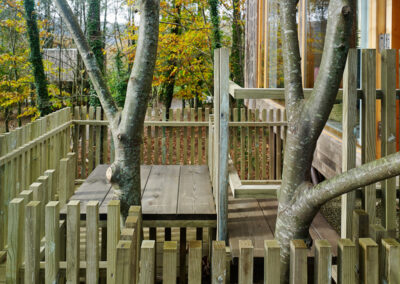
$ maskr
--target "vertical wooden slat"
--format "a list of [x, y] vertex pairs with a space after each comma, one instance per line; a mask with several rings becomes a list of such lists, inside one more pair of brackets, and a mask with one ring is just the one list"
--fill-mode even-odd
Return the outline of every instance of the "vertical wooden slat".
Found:
[[[108, 127], [106, 126], [102, 126], [102, 143], [102, 163], [104, 164], [108, 163], [108, 159], [109, 153], [108, 148]], [[107, 119], [105, 114], [104, 111], [102, 111], [103, 115], [103, 120], [105, 120]], [[112, 140], [112, 137], [111, 138]]]
[[384, 252], [385, 259], [384, 260], [384, 268], [383, 266], [384, 273], [384, 277], [388, 284], [396, 283], [400, 283], [400, 244], [394, 239], [382, 239], [382, 245]]
[[[209, 137], [209, 131], [206, 130], [205, 133], [206, 137], [205, 142], [205, 163], [208, 164], [208, 155], [209, 143], [208, 145]], [[210, 109], [208, 108], [206, 108], [205, 111], [205, 121], [208, 122], [209, 120], [209, 113]]]
[[[275, 168], [276, 170], [275, 163], [275, 136], [274, 129], [271, 125], [269, 128], [269, 135], [268, 139], [269, 145], [269, 175], [268, 179], [273, 180], [275, 179]], [[267, 114], [267, 120], [270, 122], [274, 122], [274, 110], [270, 109]]]
[[[245, 130], [246, 128], [241, 126], [240, 129], [240, 177], [241, 179], [245, 179], [245, 171], [246, 165], [245, 167], [246, 160], [245, 151], [245, 147], [246, 135]], [[240, 121], [242, 122], [246, 121], [245, 109], [241, 107], [240, 112]]]
[[314, 271], [314, 283], [323, 284], [331, 282], [332, 276], [332, 256], [331, 247], [330, 243], [326, 240], [315, 240], [315, 259], [314, 266], [315, 264]]
[[[81, 173], [80, 177], [83, 179], [86, 178], [86, 133], [86, 125], [82, 125], [80, 126], [81, 138]], [[81, 108], [81, 120], [86, 120], [87, 118], [87, 110], [85, 106], [84, 106], [82, 107]]]
[[79, 283], [79, 276], [80, 260], [79, 256], [80, 248], [80, 202], [77, 200], [71, 200], [67, 205], [67, 241], [66, 246], [67, 262], [66, 275], [67, 283]]
[[[176, 135], [176, 164], [181, 164], [181, 134], [182, 128], [177, 128]], [[176, 112], [176, 119], [177, 121], [181, 121], [181, 109], [177, 109]]]
[[46, 206], [46, 214], [45, 221], [46, 225], [45, 232], [45, 240], [46, 238], [45, 247], [45, 280], [47, 284], [57, 283], [59, 275], [60, 248], [59, 220], [59, 211], [60, 209], [58, 201], [50, 201]]
[[[152, 165], [151, 156], [152, 152], [151, 147], [151, 142], [152, 138], [151, 131], [151, 126], [147, 126], [146, 129], [147, 132], [146, 135], [147, 146], [146, 144], [147, 157], [146, 164], [150, 165], [151, 163]], [[151, 109], [149, 106], [147, 109], [147, 116], [148, 120], [151, 120]]]
[[155, 281], [155, 242], [154, 240], [145, 240], [142, 242], [141, 251], [141, 267], [139, 279], [139, 283], [142, 284], [153, 284]]
[[[188, 147], [187, 143], [188, 143], [187, 139], [188, 131], [188, 127], [184, 127], [183, 140], [183, 164], [188, 164], [187, 155]], [[189, 119], [189, 115], [188, 115], [190, 110], [188, 109], [183, 109], [183, 119], [184, 121], [188, 121]]]
[[[266, 174], [267, 162], [266, 164], [267, 154], [266, 152], [267, 148], [267, 142], [266, 127], [261, 127], [261, 133], [262, 146], [261, 159], [261, 179], [266, 179]], [[267, 111], [268, 110], [264, 109], [262, 111], [262, 120], [263, 122], [267, 121]]]
[[[202, 128], [200, 125], [198, 128], [197, 126], [198, 132], [198, 160], [197, 164], [202, 165], [203, 163], [203, 141]], [[202, 108], [198, 108], [197, 122], [198, 121], [203, 121], [203, 117]]]
[[360, 256], [359, 260], [360, 266], [360, 282], [366, 284], [378, 284], [378, 265], [379, 261], [378, 256], [378, 246], [372, 239], [368, 238], [359, 238], [360, 250]]
[[[364, 49], [362, 52], [362, 89], [364, 94], [364, 98], [362, 101], [362, 164], [367, 163], [376, 159], [376, 98], [376, 51], [371, 49]], [[369, 222], [373, 224], [375, 223], [376, 199], [376, 185], [374, 184], [365, 187], [363, 203], [365, 209], [369, 216]]]
[[[168, 163], [171, 165], [173, 162], [173, 150], [174, 144], [173, 142], [176, 130], [177, 129], [173, 127], [169, 127], [168, 136], [169, 143], [168, 148]], [[174, 111], [173, 109], [170, 109], [169, 112], [170, 113], [169, 120], [172, 121], [174, 120], [174, 115], [173, 117]]]
[[226, 259], [225, 241], [213, 241], [212, 246], [212, 275], [211, 275], [213, 284], [217, 284], [226, 283], [226, 262], [225, 257]]
[[[350, 49], [348, 55], [343, 77], [343, 113], [342, 126], [343, 130], [342, 135], [342, 172], [348, 171], [356, 166], [356, 143], [355, 128], [357, 123], [357, 119], [355, 115], [357, 112], [356, 108], [357, 100], [357, 49]], [[341, 200], [341, 238], [351, 238], [352, 230], [352, 219], [355, 201], [355, 191], [342, 195]]]
[[[93, 171], [94, 161], [94, 126], [90, 125], [89, 126], [89, 133], [88, 152], [88, 175]], [[94, 120], [95, 110], [93, 106], [90, 106], [89, 109], [89, 120]]]
[[40, 203], [39, 208], [40, 206], [40, 216], [41, 220], [39, 220], [40, 228], [40, 237], [43, 237], [44, 235], [44, 229], [45, 223], [44, 225], [45, 204], [43, 196], [44, 196], [44, 191], [43, 184], [38, 182], [36, 182], [31, 184], [29, 189], [32, 190], [33, 194], [33, 200], [35, 201], [39, 201]]
[[107, 210], [107, 270], [107, 283], [111, 283], [111, 284], [115, 283], [116, 259], [116, 247], [118, 243], [120, 234], [120, 200], [111, 200], [108, 205]]
[[264, 243], [264, 283], [267, 284], [271, 284], [280, 283], [280, 248], [279, 243], [275, 240], [265, 240]]
[[177, 242], [175, 241], [166, 241], [164, 242], [163, 251], [163, 283], [176, 284], [177, 276]]
[[[381, 107], [382, 111], [381, 116], [381, 156], [383, 157], [392, 154], [396, 152], [396, 72], [393, 71], [396, 70], [396, 50], [382, 50], [381, 80], [381, 84], [383, 96], [381, 102]], [[383, 219], [382, 222], [391, 237], [396, 237], [396, 178], [392, 178], [381, 182], [383, 189], [383, 198], [382, 198], [384, 209]]]
[[[238, 146], [239, 148], [238, 141], [238, 127], [231, 127], [233, 136], [232, 138], [233, 142], [233, 150], [232, 148], [233, 155], [233, 159], [234, 167], [237, 168], [238, 168]], [[238, 108], [234, 108], [233, 111], [233, 121], [236, 122], [238, 121], [239, 117], [239, 112]]]
[[[255, 135], [254, 141], [255, 153], [255, 179], [258, 180], [260, 179], [260, 158], [259, 149], [260, 137], [259, 132], [260, 134], [260, 128], [258, 127], [254, 127]], [[257, 122], [260, 120], [259, 109], [256, 109], [255, 112], [255, 121]]]
[[86, 206], [87, 215], [86, 220], [87, 220], [86, 225], [86, 260], [87, 264], [86, 271], [86, 283], [90, 284], [94, 284], [98, 283], [99, 275], [99, 258], [100, 260], [99, 251], [99, 212], [99, 201], [89, 201]]
[[253, 272], [254, 250], [253, 245], [251, 240], [239, 240], [239, 282], [237, 283], [241, 284], [252, 283], [253, 281]]
[[[192, 127], [190, 129], [190, 164], [192, 165], [194, 164], [195, 156], [195, 129], [196, 128]], [[195, 121], [195, 110], [196, 109], [192, 108], [190, 110], [190, 121]]]
[[9, 204], [9, 213], [10, 219], [8, 223], [8, 247], [7, 251], [6, 272], [6, 283], [20, 283], [19, 271], [23, 260], [23, 256], [24, 228], [24, 207], [25, 203], [23, 198], [16, 198], [11, 200]]
[[307, 247], [303, 240], [292, 240], [290, 243], [290, 284], [307, 284]]
[[[100, 157], [101, 151], [101, 126], [96, 126], [95, 129], [95, 166], [99, 165], [101, 161], [101, 155]], [[97, 107], [96, 109], [96, 113], [95, 114], [96, 118], [94, 118], [98, 121], [101, 121], [101, 107]], [[75, 150], [74, 152], [76, 153]]]
[[[275, 134], [276, 142], [276, 149], [275, 147], [276, 153], [276, 179], [280, 180], [281, 178], [282, 180], [282, 145], [281, 132], [281, 128], [280, 126], [276, 126], [276, 135]], [[282, 116], [281, 109], [276, 109], [276, 119], [274, 119], [278, 122], [282, 122]]]
[[40, 259], [40, 211], [41, 213], [40, 206], [41, 205], [39, 201], [32, 201], [27, 204], [25, 211], [25, 266], [24, 283], [39, 283]]
[[354, 243], [349, 239], [340, 239], [338, 242], [338, 284], [351, 284], [356, 283], [356, 278], [357, 270], [356, 263], [357, 265], [356, 252], [356, 247]]
[[[73, 145], [73, 149], [74, 153], [78, 153], [79, 143], [80, 130], [80, 126], [76, 124], [74, 124], [74, 128]], [[74, 109], [74, 119], [76, 120], [80, 120], [80, 110], [79, 106], [75, 106]], [[78, 169], [78, 167], [76, 167], [76, 176], [79, 176]], [[78, 163], [78, 158], [76, 162]]]
[[191, 284], [201, 284], [202, 276], [202, 242], [198, 240], [196, 241], [190, 241], [189, 244], [189, 249], [188, 270], [188, 283]]
[[[382, 225], [378, 224], [370, 224], [369, 229], [369, 237], [373, 240], [378, 244], [381, 244], [383, 238], [387, 237], [387, 233]], [[379, 263], [379, 283], [382, 283], [384, 274], [384, 271], [383, 267], [384, 259], [383, 247], [380, 245], [378, 245]]]
[[116, 254], [117, 258], [116, 262], [116, 266], [115, 283], [122, 284], [130, 284], [132, 280], [131, 277], [131, 261], [132, 245], [133, 247], [132, 241], [122, 240], [120, 240], [117, 245], [116, 250]]
[[[248, 159], [247, 170], [248, 170], [247, 179], [251, 180], [252, 178], [253, 180], [253, 171], [254, 173], [253, 164], [253, 148], [252, 150], [253, 142], [253, 128], [251, 127], [246, 127], [247, 142], [247, 146], [246, 147], [248, 155]], [[250, 121], [254, 121], [254, 110], [252, 109], [248, 109], [248, 112], [247, 119], [250, 123]]]

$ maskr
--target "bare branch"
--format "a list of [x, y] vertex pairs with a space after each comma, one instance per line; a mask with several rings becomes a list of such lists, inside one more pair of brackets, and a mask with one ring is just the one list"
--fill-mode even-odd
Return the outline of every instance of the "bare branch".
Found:
[[331, 111], [336, 98], [342, 77], [343, 71], [345, 67], [351, 36], [353, 13], [351, 8], [351, 4], [349, 0], [338, 0], [336, 1], [331, 1], [329, 7], [329, 14], [323, 54], [318, 75], [314, 85], [314, 89], [311, 95], [306, 102], [306, 112], [315, 114], [311, 119], [311, 125], [315, 133], [319, 135], [325, 125]]
[[285, 100], [289, 123], [291, 121], [295, 110], [299, 110], [299, 104], [304, 98], [301, 73], [301, 60], [299, 48], [297, 28], [296, 17], [296, 12], [297, 0], [285, 0], [280, 3], [281, 13], [281, 18], [283, 33], [282, 39], [283, 41], [284, 78], [285, 82]]
[[305, 198], [317, 207], [322, 205], [332, 199], [341, 195], [349, 192], [358, 188], [366, 186], [377, 182], [386, 179], [396, 176], [400, 174], [400, 152], [396, 153], [374, 161], [368, 163], [338, 175], [328, 180], [321, 183], [305, 192]]
[[124, 107], [121, 118], [120, 127], [120, 132], [128, 137], [141, 137], [147, 104], [151, 90], [154, 69], [156, 60], [158, 39], [159, 23], [159, 0], [141, 0], [140, 19], [138, 43], [136, 51], [134, 63], [128, 84], [127, 93]]
[[85, 37], [68, 3], [64, 0], [56, 0], [55, 3], [61, 16], [66, 23], [70, 31], [75, 43], [84, 62], [88, 73], [108, 119], [111, 125], [115, 125], [115, 120], [118, 110], [117, 106], [108, 89], [106, 82], [98, 65], [95, 57], [89, 46]]

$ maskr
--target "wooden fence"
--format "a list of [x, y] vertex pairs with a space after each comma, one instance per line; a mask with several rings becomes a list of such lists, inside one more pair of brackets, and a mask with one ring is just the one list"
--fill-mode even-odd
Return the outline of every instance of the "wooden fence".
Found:
[[[71, 123], [70, 114], [70, 110], [66, 108], [39, 119], [22, 127], [5, 134], [0, 134], [0, 250], [4, 248], [7, 232], [8, 208], [8, 204], [13, 198], [18, 196], [23, 190], [27, 190], [29, 186], [41, 176], [50, 173], [45, 170], [52, 169], [58, 171], [59, 167], [59, 160], [67, 155], [69, 148]], [[56, 174], [54, 178], [54, 183], [57, 183], [58, 177]]]
[[[264, 240], [264, 270], [256, 269], [253, 254], [254, 249], [251, 240], [239, 240], [239, 256], [236, 262], [232, 262], [229, 249], [223, 241], [212, 241], [210, 265], [211, 274], [206, 273], [208, 265], [204, 260], [208, 253], [203, 251], [202, 240], [189, 240], [187, 250], [179, 250], [180, 239], [162, 241], [162, 247], [156, 245], [156, 240], [142, 239], [141, 207], [131, 207], [124, 226], [120, 225], [119, 201], [115, 200], [108, 204], [107, 221], [99, 221], [99, 201], [91, 201], [85, 204], [87, 215], [85, 222], [80, 220], [80, 206], [85, 206], [78, 201], [70, 201], [67, 205], [67, 214], [60, 219], [60, 201], [51, 201], [47, 203], [36, 201], [32, 194], [26, 194], [21, 197], [13, 199], [9, 204], [10, 216], [8, 235], [8, 252], [6, 266], [6, 281], [12, 283], [98, 283], [101, 278], [106, 283], [153, 283], [162, 279], [163, 283], [176, 283], [177, 279], [182, 283], [202, 283], [202, 279], [209, 277], [211, 283], [252, 283], [263, 278], [264, 283], [280, 283], [280, 248], [276, 240]], [[332, 279], [337, 283], [398, 283], [400, 276], [400, 245], [395, 239], [387, 238], [384, 229], [372, 225], [368, 227], [368, 214], [361, 210], [354, 211], [355, 229], [351, 239], [340, 239], [337, 244], [338, 257], [333, 257], [333, 248], [327, 240], [316, 240], [311, 252], [302, 240], [292, 240], [290, 246], [290, 283], [331, 283]], [[162, 264], [157, 276], [157, 262]], [[182, 252], [186, 257], [179, 257]], [[102, 228], [107, 228], [105, 234]], [[184, 270], [184, 274], [177, 273]]]
[[[142, 164], [208, 164], [209, 148], [209, 118], [214, 109], [206, 108], [200, 108], [170, 109], [170, 119], [166, 121], [166, 109], [150, 109], [149, 107], [144, 125], [144, 138], [141, 151]], [[229, 129], [230, 133], [230, 152], [242, 180], [281, 179], [282, 155], [285, 133], [284, 129], [285, 123], [284, 113], [274, 110], [263, 110], [261, 117], [258, 109], [235, 108], [231, 110]], [[101, 108], [74, 107], [73, 152], [78, 153], [77, 166], [77, 177], [84, 179], [98, 165], [102, 163], [109, 163], [114, 160], [112, 140], [108, 128], [108, 122], [103, 120], [103, 114]], [[271, 126], [266, 122], [276, 122], [275, 126]]]
[[[115, 200], [108, 202], [107, 222], [99, 221], [99, 201], [91, 201], [85, 204], [87, 213], [85, 222], [80, 220], [80, 202], [75, 200], [67, 203], [67, 213], [64, 219], [60, 220], [60, 209], [61, 205], [59, 201], [42, 202], [30, 199], [29, 195], [25, 195], [25, 198], [15, 198], [10, 202], [9, 209], [13, 216], [9, 219], [8, 242], [8, 251], [6, 265], [6, 283], [80, 283], [81, 278], [85, 278], [85, 283], [98, 283], [100, 278], [109, 283], [131, 283], [125, 281], [128, 274], [136, 277], [139, 266], [137, 253], [141, 239], [140, 229], [141, 211], [131, 207], [132, 218], [121, 231], [120, 224], [120, 212], [119, 201]], [[99, 233], [103, 228], [107, 228], [105, 235]]]

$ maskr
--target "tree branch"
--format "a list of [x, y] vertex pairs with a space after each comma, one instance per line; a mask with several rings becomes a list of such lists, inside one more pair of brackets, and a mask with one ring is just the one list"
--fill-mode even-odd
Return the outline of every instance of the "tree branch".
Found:
[[159, 29], [159, 0], [142, 0], [140, 10], [141, 15], [140, 20], [138, 42], [133, 66], [129, 80], [127, 90], [127, 94], [124, 107], [121, 118], [120, 131], [129, 137], [138, 137], [142, 135], [143, 125], [145, 117], [146, 108], [151, 90], [154, 69], [156, 61]]
[[356, 189], [362, 187], [372, 184], [385, 179], [400, 175], [400, 152], [396, 153], [374, 161], [368, 163], [338, 175], [307, 190], [304, 197], [317, 207], [317, 208], [332, 199]]
[[104, 110], [111, 126], [115, 126], [115, 119], [118, 112], [118, 108], [109, 91], [107, 85], [93, 53], [90, 48], [86, 39], [70, 7], [65, 0], [56, 0], [55, 2], [59, 13], [68, 26], [75, 43], [84, 62], [88, 73]]
[[339, 0], [335, 1], [331, 1], [329, 7], [329, 14], [323, 54], [317, 78], [315, 82], [312, 94], [305, 103], [304, 115], [311, 114], [311, 125], [313, 132], [319, 136], [328, 119], [337, 95], [345, 66], [349, 47], [352, 25], [353, 12], [349, 0]]
[[299, 110], [299, 104], [304, 98], [301, 73], [301, 60], [299, 48], [297, 28], [296, 17], [296, 8], [298, 0], [285, 0], [280, 3], [281, 11], [281, 18], [283, 34], [283, 51], [284, 69], [285, 91], [285, 100], [287, 113], [289, 122], [292, 120], [295, 110]]

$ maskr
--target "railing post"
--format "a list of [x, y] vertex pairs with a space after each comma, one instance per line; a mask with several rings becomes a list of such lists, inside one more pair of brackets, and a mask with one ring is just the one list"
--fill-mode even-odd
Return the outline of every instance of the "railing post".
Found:
[[[372, 49], [362, 50], [362, 89], [364, 94], [364, 98], [362, 101], [362, 163], [364, 164], [372, 161], [376, 159], [376, 51]], [[376, 215], [376, 184], [372, 184], [365, 187], [363, 203], [363, 207], [368, 214], [370, 224], [374, 224]]]
[[[356, 113], [357, 95], [357, 49], [350, 49], [348, 54], [346, 67], [345, 68], [343, 78], [343, 109], [342, 130], [343, 128], [342, 137], [342, 172], [348, 171], [356, 166], [356, 143], [355, 128], [357, 123], [355, 113]], [[352, 230], [352, 219], [355, 201], [355, 191], [342, 195], [341, 200], [341, 238], [351, 238]]]
[[228, 169], [229, 131], [228, 127], [229, 113], [229, 49], [224, 48], [214, 50], [214, 88], [215, 130], [214, 143], [215, 147], [214, 151], [216, 166], [216, 183], [215, 181], [217, 195], [216, 202], [218, 207], [217, 232], [217, 239], [227, 241], [227, 235], [228, 199], [227, 193], [228, 177]]
[[[382, 70], [381, 74], [382, 94], [383, 96], [381, 102], [382, 106], [381, 123], [381, 156], [383, 157], [392, 154], [396, 152], [396, 71], [396, 49], [382, 50]], [[382, 187], [384, 211], [382, 223], [391, 238], [396, 236], [396, 178], [392, 178], [381, 182]]]

